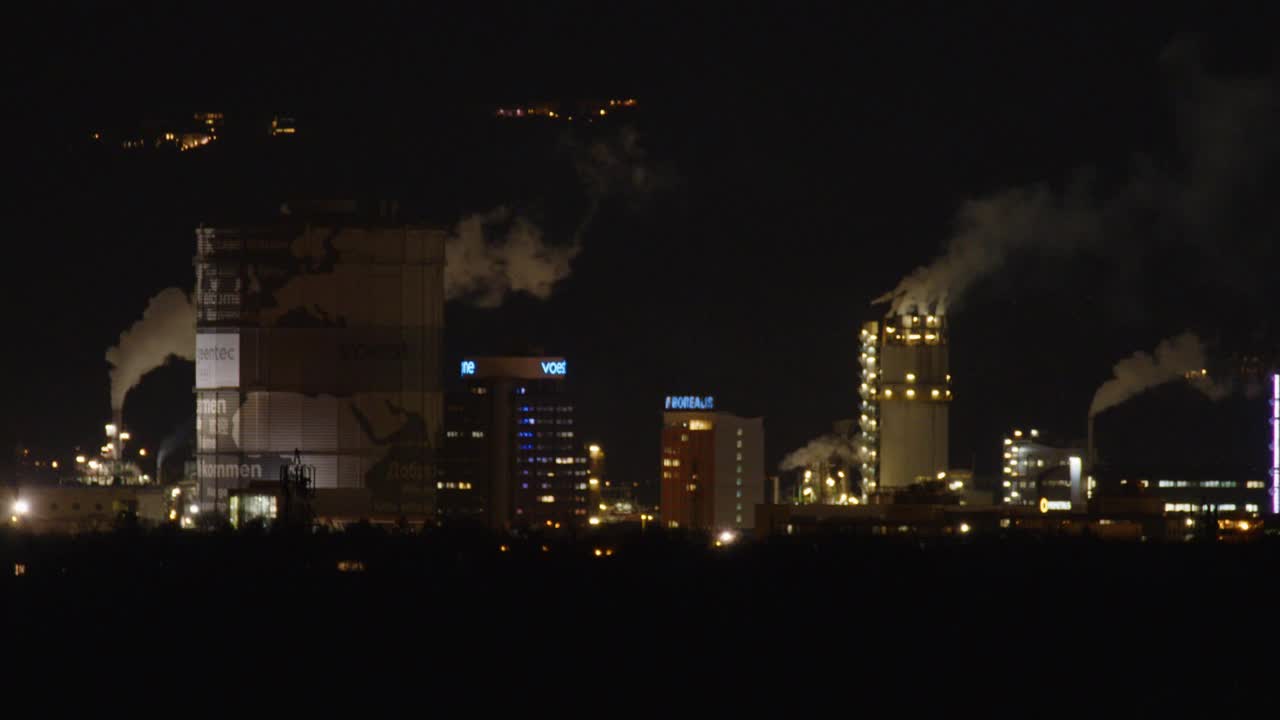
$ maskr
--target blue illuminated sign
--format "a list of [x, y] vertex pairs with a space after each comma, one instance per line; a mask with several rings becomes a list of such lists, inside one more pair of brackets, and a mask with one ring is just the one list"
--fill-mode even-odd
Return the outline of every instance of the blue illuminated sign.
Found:
[[475, 361], [467, 360], [463, 360], [461, 363], [461, 375], [475, 375], [476, 371], [476, 365]]
[[667, 396], [665, 399], [665, 409], [670, 410], [714, 410], [714, 396]]
[[540, 363], [543, 373], [550, 375], [558, 375], [563, 376], [567, 374], [567, 361], [544, 361]]

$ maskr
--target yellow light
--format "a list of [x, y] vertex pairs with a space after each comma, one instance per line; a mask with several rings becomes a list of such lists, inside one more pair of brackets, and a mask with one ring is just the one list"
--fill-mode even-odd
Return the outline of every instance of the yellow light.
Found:
[[909, 383], [914, 383], [916, 379], [916, 375], [913, 373], [906, 373], [906, 381]]
[[1240, 520], [1238, 524], [1239, 529], [1243, 531], [1248, 531], [1250, 528], [1250, 523], [1244, 520]]
[[892, 390], [888, 388], [887, 387], [884, 391], [884, 397], [887, 398], [892, 398]]
[[946, 472], [944, 471], [939, 471], [936, 476], [938, 480], [944, 479], [946, 476]]
[[557, 522], [553, 525], [555, 529], [559, 529], [561, 527], [561, 523]]
[[603, 503], [602, 503], [598, 506], [601, 511], [603, 511], [607, 510], [607, 505]]
[[589, 481], [589, 485], [593, 487], [598, 486], [599, 482], [600, 481], [596, 478], [590, 478]]
[[907, 398], [910, 399], [914, 399], [915, 395], [915, 391], [912, 389], [907, 389], [905, 393]]
[[603, 553], [602, 549], [599, 548], [595, 548], [593, 552], [596, 557], [600, 557], [604, 554]]
[[966, 534], [970, 532], [971, 528], [969, 524], [965, 523], [961, 523], [959, 529], [962, 534]]
[[507, 545], [503, 544], [499, 546], [499, 551], [502, 552], [507, 552], [509, 548], [508, 547]]
[[600, 518], [596, 516], [593, 516], [588, 519], [589, 525], [596, 526], [600, 524]]
[[117, 431], [117, 428], [115, 424], [107, 424], [105, 427], [105, 432], [108, 437], [114, 437]]
[[96, 470], [100, 465], [97, 460], [89, 460], [88, 463], [88, 468]]
[[75, 458], [75, 462], [78, 464], [82, 464], [86, 462], [86, 457], [83, 455], [77, 455]]
[[171, 509], [168, 514], [168, 517], [170, 521], [176, 520], [178, 516], [177, 509]]
[[599, 114], [600, 116], [604, 116], [607, 114], [605, 108], [604, 110], [603, 108], [599, 110]]
[[593, 454], [598, 454], [601, 450], [600, 446], [596, 444], [589, 445], [589, 452]]
[[838, 477], [843, 478], [845, 477], [845, 475], [844, 471], [838, 471], [837, 474]]
[[148, 454], [145, 448], [140, 448], [138, 452], [139, 456], [144, 457]]
[[1021, 438], [1023, 434], [1021, 430], [1014, 430], [1013, 434], [1015, 438]]
[[939, 398], [940, 396], [940, 390], [935, 388], [931, 390], [931, 397], [935, 399]]
[[826, 480], [826, 485], [829, 487], [834, 487], [836, 483], [833, 477], [827, 477]]
[[59, 465], [59, 461], [55, 460], [51, 462], [51, 467], [54, 469], [58, 469]]

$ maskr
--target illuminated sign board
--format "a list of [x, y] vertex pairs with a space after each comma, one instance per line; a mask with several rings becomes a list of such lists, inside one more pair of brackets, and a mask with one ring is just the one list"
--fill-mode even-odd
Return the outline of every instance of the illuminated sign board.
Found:
[[714, 410], [714, 396], [666, 396], [664, 406], [668, 410]]
[[481, 357], [460, 360], [459, 373], [463, 377], [486, 378], [534, 379], [547, 378], [563, 379], [567, 377], [567, 360], [562, 357]]
[[1072, 510], [1072, 504], [1070, 501], [1054, 500], [1050, 500], [1046, 498], [1041, 498], [1039, 502], [1039, 508], [1040, 512], [1045, 513], [1052, 511], [1068, 511]]
[[240, 334], [224, 333], [198, 333], [196, 337], [195, 377], [197, 389], [211, 389], [225, 387], [238, 387], [240, 383]]

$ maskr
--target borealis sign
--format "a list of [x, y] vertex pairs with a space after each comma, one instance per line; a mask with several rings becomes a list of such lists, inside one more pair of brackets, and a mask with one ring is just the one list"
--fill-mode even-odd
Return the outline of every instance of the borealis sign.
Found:
[[714, 410], [714, 396], [666, 396], [664, 406], [668, 410]]

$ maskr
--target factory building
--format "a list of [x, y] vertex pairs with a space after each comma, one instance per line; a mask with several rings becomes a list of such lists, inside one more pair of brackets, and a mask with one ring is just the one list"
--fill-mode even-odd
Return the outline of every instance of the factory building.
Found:
[[[828, 456], [813, 459], [798, 470], [795, 482], [788, 501], [797, 504], [858, 504], [864, 496], [859, 485], [857, 461], [844, 452], [834, 452]], [[834, 423], [830, 438], [839, 439], [842, 448], [855, 444], [858, 438], [857, 424], [851, 420], [842, 420]], [[775, 498], [781, 494], [780, 489], [773, 494]]]
[[661, 457], [661, 520], [666, 527], [705, 530], [731, 530], [754, 527], [753, 506], [764, 503], [764, 434], [762, 418], [745, 418], [715, 410], [714, 398], [709, 396], [668, 396], [664, 403]]
[[865, 493], [895, 492], [914, 484], [934, 480], [948, 469], [948, 410], [952, 398], [945, 320], [941, 315], [902, 315], [864, 324], [860, 336], [859, 422], [861, 431], [858, 450]]
[[1083, 460], [1085, 453], [1083, 449], [1061, 447], [1048, 443], [1035, 428], [1025, 433], [1020, 429], [1015, 429], [1002, 439], [1002, 476], [1000, 491], [1001, 502], [1008, 505], [1038, 507], [1043, 504], [1054, 509], [1083, 510], [1090, 495], [1089, 479], [1083, 476]]
[[355, 501], [352, 514], [390, 516], [418, 522], [434, 514], [434, 449], [441, 434], [443, 399], [440, 358], [443, 312], [444, 231], [398, 225], [378, 217], [358, 216], [348, 207], [323, 215], [282, 215], [279, 221], [263, 227], [199, 228], [196, 233], [196, 496], [191, 507], [197, 512], [228, 514], [230, 491], [276, 480], [297, 455], [313, 474], [317, 493], [340, 489]]
[[568, 529], [588, 524], [588, 459], [575, 428], [575, 405], [567, 387], [568, 363], [563, 357], [478, 357], [461, 360], [457, 388], [448, 392], [441, 468], [436, 486], [441, 521], [445, 524], [483, 526], [498, 530], [525, 527]]

